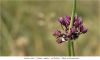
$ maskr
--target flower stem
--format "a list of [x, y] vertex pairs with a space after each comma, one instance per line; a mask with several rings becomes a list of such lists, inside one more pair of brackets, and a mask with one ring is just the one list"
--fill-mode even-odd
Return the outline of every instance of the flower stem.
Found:
[[71, 55], [71, 47], [70, 43], [71, 41], [69, 39], [68, 44], [68, 51], [70, 57]]
[[74, 46], [74, 42], [73, 41], [71, 42], [72, 48], [72, 53], [74, 57], [75, 55]]
[[[69, 27], [69, 31], [68, 31], [70, 34], [70, 29], [71, 29], [73, 25], [74, 19], [76, 8], [76, 0], [73, 0], [73, 6], [71, 19]], [[71, 56], [71, 51], [73, 56], [74, 54], [75, 56], [74, 49], [74, 45], [72, 40], [72, 43], [69, 39], [68, 44], [68, 48], [69, 56]], [[72, 46], [72, 51], [71, 49]]]
[[74, 1], [73, 4], [72, 14], [70, 23], [69, 27], [69, 31], [70, 33], [70, 28], [72, 28], [74, 20], [75, 13], [76, 9], [76, 0], [72, 0]]

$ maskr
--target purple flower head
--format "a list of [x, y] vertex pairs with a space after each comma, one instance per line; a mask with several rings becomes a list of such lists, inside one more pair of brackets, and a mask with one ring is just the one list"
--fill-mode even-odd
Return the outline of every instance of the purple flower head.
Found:
[[[58, 21], [59, 21], [62, 26], [64, 26], [64, 31], [65, 33], [60, 32], [62, 31], [56, 30], [53, 35], [56, 37], [57, 41], [56, 41], [58, 44], [69, 40], [73, 40], [74, 38], [74, 40], [78, 38], [81, 33], [86, 33], [87, 32], [87, 28], [84, 27], [83, 24], [82, 18], [81, 18], [77, 16], [74, 17], [74, 21], [72, 26], [73, 27], [69, 28], [71, 17], [70, 16], [67, 16], [63, 17], [59, 17]], [[69, 30], [70, 28], [70, 32]]]

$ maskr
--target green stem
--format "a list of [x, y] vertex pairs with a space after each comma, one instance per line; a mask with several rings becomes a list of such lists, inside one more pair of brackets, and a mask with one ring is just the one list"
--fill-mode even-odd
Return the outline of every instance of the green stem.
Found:
[[[71, 19], [69, 27], [69, 31], [70, 33], [70, 29], [71, 29], [73, 25], [74, 19], [76, 8], [76, 0], [73, 1], [73, 6]], [[69, 39], [68, 44], [68, 48], [69, 56], [71, 56], [71, 46], [72, 48], [72, 55], [75, 55], [74, 50], [74, 45], [72, 40], [72, 43]], [[69, 52], [69, 50], [70, 50], [70, 51]]]
[[69, 39], [68, 44], [68, 51], [70, 57], [71, 55], [71, 47], [70, 43], [71, 41]]
[[72, 53], [74, 57], [75, 55], [74, 46], [74, 42], [73, 41], [71, 42], [72, 48]]
[[74, 20], [75, 13], [76, 9], [76, 0], [74, 0], [73, 5], [72, 14], [70, 23], [69, 27], [69, 31], [70, 33], [70, 28], [72, 28]]

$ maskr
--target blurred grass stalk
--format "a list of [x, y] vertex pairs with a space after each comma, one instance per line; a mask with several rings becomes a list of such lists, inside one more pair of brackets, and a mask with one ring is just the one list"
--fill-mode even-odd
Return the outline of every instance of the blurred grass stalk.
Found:
[[26, 49], [27, 51], [26, 47], [25, 43], [26, 44], [25, 40], [26, 42], [26, 39], [20, 38], [22, 37], [17, 35], [19, 30], [19, 25], [20, 27], [19, 23], [19, 19], [18, 18], [15, 20], [13, 19], [11, 15], [6, 12], [6, 11], [2, 9], [4, 11], [0, 12], [1, 16], [0, 17], [1, 18], [0, 21], [1, 25], [0, 23], [1, 27], [0, 30], [1, 28], [1, 34], [3, 37], [1, 38], [4, 38], [0, 41], [1, 43], [1, 45], [2, 49], [1, 47], [0, 52], [3, 52], [0, 54], [4, 56], [9, 55], [13, 55], [11, 56], [20, 55], [26, 55], [27, 54]]
[[[0, 42], [1, 42], [1, 46], [2, 48], [0, 50], [2, 52], [1, 54], [2, 56], [6, 56], [9, 55], [7, 56], [12, 55], [16, 55], [15, 43], [13, 37], [11, 33], [12, 29], [11, 26], [12, 28], [12, 20], [13, 20], [11, 15], [10, 17], [10, 14], [2, 8], [0, 11], [0, 16], [1, 20], [0, 18], [1, 29], [0, 27], [1, 31], [2, 38]], [[3, 53], [3, 51], [4, 51], [4, 52]]]
[[[5, 42], [1, 42], [2, 44], [1, 45], [5, 46], [2, 48], [7, 48], [7, 50], [5, 52], [6, 55], [9, 55], [9, 53], [12, 53], [11, 55], [13, 55], [15, 50], [14, 51], [13, 45], [14, 47], [13, 42], [13, 41], [12, 37], [9, 32], [6, 26], [0, 18], [1, 22], [2, 28], [1, 30], [2, 34], [4, 37], [6, 41]], [[8, 53], [6, 53], [7, 51]], [[3, 51], [3, 53], [4, 53], [4, 52]]]

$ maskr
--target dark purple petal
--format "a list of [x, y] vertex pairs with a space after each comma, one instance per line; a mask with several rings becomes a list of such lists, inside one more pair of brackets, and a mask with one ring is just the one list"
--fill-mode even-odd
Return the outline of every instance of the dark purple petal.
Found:
[[79, 28], [79, 29], [81, 33], [83, 29], [83, 24], [82, 24], [78, 26], [80, 27]]
[[71, 16], [70, 18], [70, 16], [66, 16], [65, 19], [66, 24], [69, 25], [70, 23]]
[[66, 20], [65, 21], [66, 25], [69, 25], [70, 23], [70, 21]]
[[53, 33], [53, 36], [57, 37], [57, 38], [61, 36], [61, 31], [57, 30]]
[[67, 28], [69, 24], [69, 22], [68, 21], [63, 18], [65, 17], [59, 17], [58, 21], [64, 26]]
[[83, 24], [83, 22], [81, 18], [79, 17], [75, 17], [74, 20], [75, 18], [74, 25], [76, 27], [77, 27], [82, 24]]
[[71, 28], [71, 33], [73, 33], [77, 32], [77, 29], [74, 27]]
[[77, 27], [79, 26], [79, 22], [77, 20], [74, 22], [74, 26]]
[[83, 27], [82, 32], [82, 33], [86, 33], [87, 32], [87, 28]]
[[66, 18], [66, 20], [70, 21], [71, 19], [71, 17], [69, 16], [64, 17]]
[[87, 28], [85, 28], [81, 23], [80, 28], [80, 32], [85, 33], [87, 32]]
[[58, 21], [63, 25], [65, 25], [64, 17], [59, 17]]

